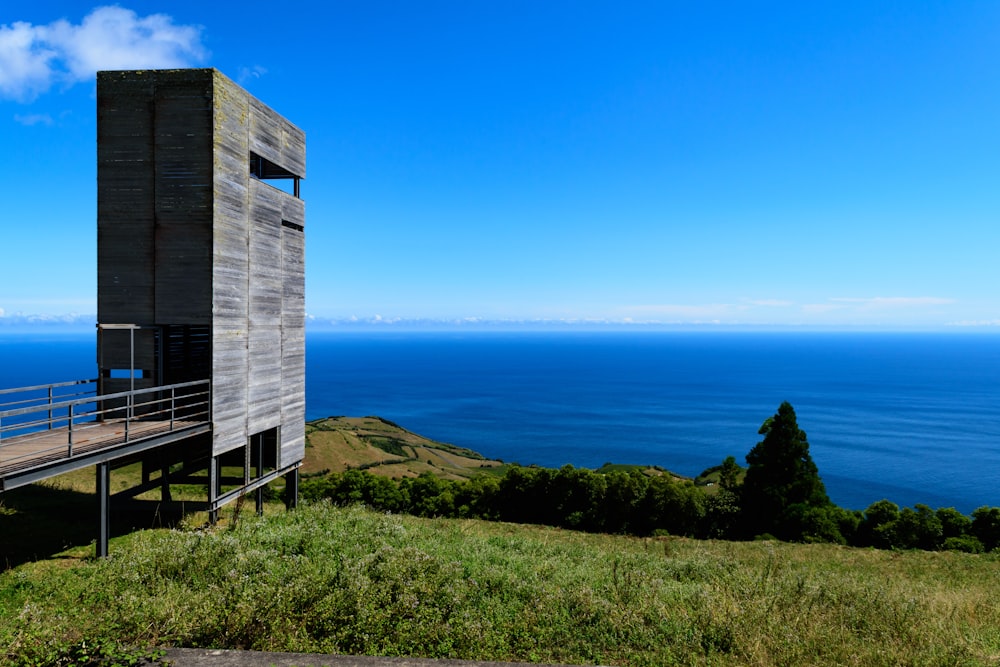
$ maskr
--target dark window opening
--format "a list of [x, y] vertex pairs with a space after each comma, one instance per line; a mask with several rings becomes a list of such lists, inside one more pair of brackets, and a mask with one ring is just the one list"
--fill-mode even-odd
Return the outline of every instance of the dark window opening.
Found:
[[227, 493], [241, 488], [248, 483], [250, 472], [247, 447], [243, 446], [223, 453], [217, 456], [217, 482], [220, 493]]
[[281, 221], [282, 226], [300, 232], [304, 232], [304, 226], [289, 221], [283, 220]]
[[250, 175], [254, 178], [267, 181], [275, 181], [268, 184], [298, 198], [300, 197], [300, 177], [278, 165], [252, 152], [249, 157]]
[[163, 370], [163, 384], [170, 384], [207, 379], [211, 376], [211, 333], [208, 325], [165, 325], [163, 329], [163, 343], [160, 349], [160, 360]]
[[275, 427], [250, 436], [249, 441], [250, 457], [250, 479], [256, 479], [274, 471], [278, 467], [279, 451], [279, 427]]

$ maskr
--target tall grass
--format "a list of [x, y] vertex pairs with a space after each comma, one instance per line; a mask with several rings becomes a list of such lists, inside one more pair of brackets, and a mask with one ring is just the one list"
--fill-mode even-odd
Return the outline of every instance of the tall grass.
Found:
[[262, 519], [244, 516], [232, 529], [143, 531], [114, 541], [110, 559], [69, 566], [53, 561], [25, 565], [0, 576], [0, 646], [5, 664], [30, 664], [82, 640], [145, 646], [163, 645], [519, 661], [637, 665], [986, 665], [1000, 661], [1000, 573], [996, 557], [955, 553], [893, 552], [768, 542], [738, 543], [593, 535], [536, 527], [457, 520], [427, 520], [317, 504]]

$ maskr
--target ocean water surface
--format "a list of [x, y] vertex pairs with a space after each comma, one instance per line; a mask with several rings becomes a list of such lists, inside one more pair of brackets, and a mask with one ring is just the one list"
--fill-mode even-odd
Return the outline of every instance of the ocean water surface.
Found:
[[[982, 505], [1000, 506], [1000, 336], [979, 334], [572, 332], [546, 333], [373, 333], [311, 333], [307, 337], [307, 417], [379, 415], [428, 437], [475, 449], [485, 455], [530, 465], [595, 467], [607, 462], [654, 464], [691, 476], [733, 454], [739, 462], [759, 439], [758, 427], [785, 400], [792, 402], [832, 501], [857, 510], [885, 497], [901, 505], [953, 506], [966, 513]], [[14, 386], [90, 376], [94, 373], [94, 345], [92, 336], [0, 336], [0, 386]]]

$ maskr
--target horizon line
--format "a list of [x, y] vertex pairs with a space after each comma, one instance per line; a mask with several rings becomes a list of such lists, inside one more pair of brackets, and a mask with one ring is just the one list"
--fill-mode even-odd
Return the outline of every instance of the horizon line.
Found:
[[[356, 317], [321, 317], [306, 315], [306, 331], [330, 333], [360, 331], [370, 332], [433, 331], [553, 331], [563, 330], [618, 331], [716, 331], [737, 332], [741, 331], [832, 332], [910, 332], [919, 333], [1000, 332], [1000, 320], [984, 321], [964, 321], [934, 324], [880, 323], [746, 322], [710, 320], [675, 321], [596, 318], [488, 318], [472, 317], [452, 318]], [[80, 333], [97, 328], [97, 317], [91, 314], [45, 315], [41, 314], [9, 313], [0, 316], [0, 333]]]

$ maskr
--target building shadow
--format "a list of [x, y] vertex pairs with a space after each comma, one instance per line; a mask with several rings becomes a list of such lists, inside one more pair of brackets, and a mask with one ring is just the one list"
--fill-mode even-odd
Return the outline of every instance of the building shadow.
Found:
[[[4, 571], [28, 562], [51, 559], [66, 551], [80, 547], [91, 547], [86, 554], [88, 558], [94, 556], [93, 546], [98, 534], [98, 502], [95, 494], [59, 488], [43, 484], [33, 484], [6, 492], [0, 498], [0, 571]], [[122, 498], [112, 500], [110, 531], [112, 538], [142, 529], [174, 527], [198, 503], [168, 502]]]

